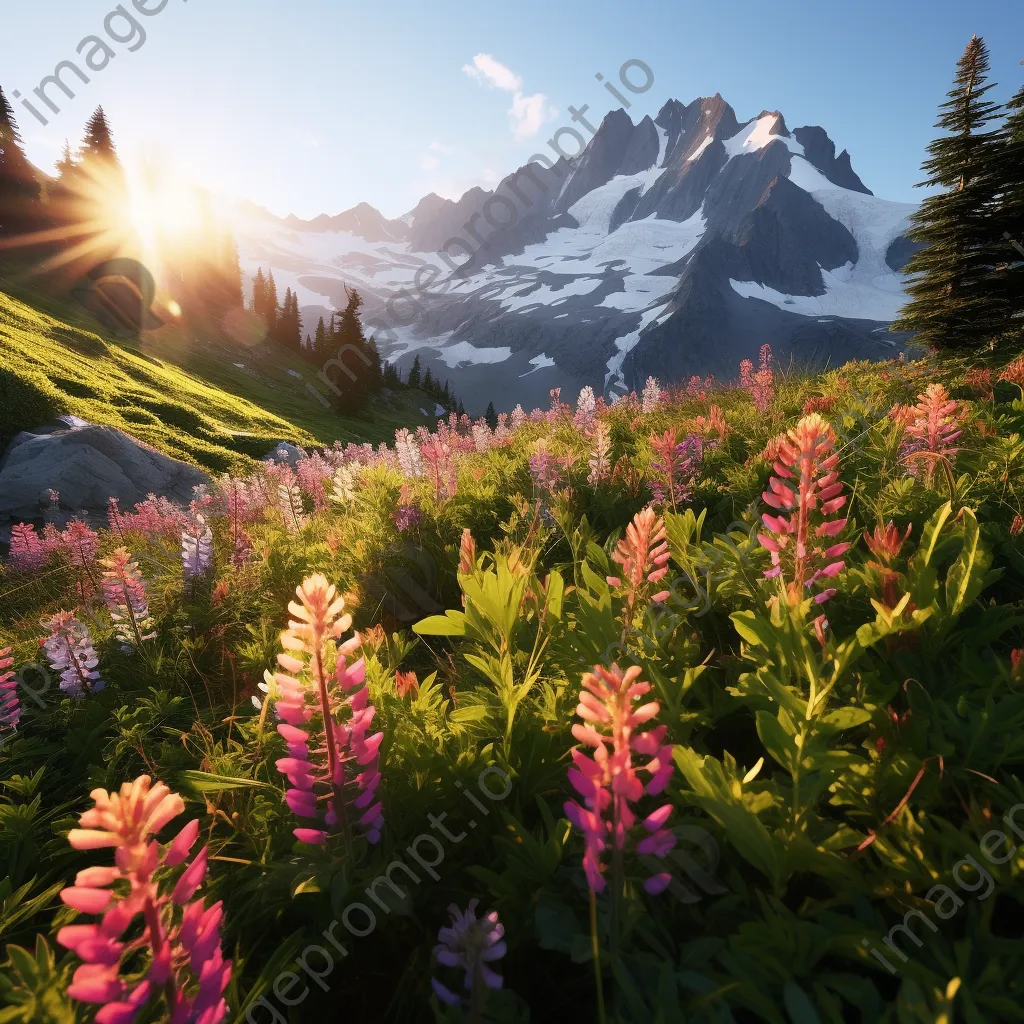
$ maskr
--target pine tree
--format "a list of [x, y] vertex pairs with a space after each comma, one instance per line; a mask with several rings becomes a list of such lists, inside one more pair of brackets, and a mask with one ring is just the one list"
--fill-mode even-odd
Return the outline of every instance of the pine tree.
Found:
[[989, 63], [984, 41], [975, 35], [960, 59], [955, 79], [936, 126], [949, 133], [929, 145], [930, 157], [922, 167], [930, 175], [922, 185], [942, 187], [944, 191], [926, 198], [912, 220], [911, 238], [925, 245], [911, 259], [905, 271], [913, 276], [909, 289], [911, 299], [890, 329], [916, 331], [918, 340], [940, 348], [969, 350], [982, 348], [1007, 325], [1007, 305], [1001, 295], [996, 266], [1005, 256], [1005, 241], [997, 237], [998, 154], [1005, 135], [1003, 129], [988, 130], [987, 126], [997, 116], [999, 107], [984, 97], [992, 86], [985, 84]]
[[428, 367], [423, 377], [421, 387], [428, 394], [433, 394], [434, 381], [429, 367]]
[[492, 401], [488, 403], [488, 404], [485, 414], [485, 419], [492, 430], [497, 428], [498, 422], [497, 414]]
[[328, 357], [328, 347], [327, 330], [322, 315], [319, 319], [315, 332], [312, 351], [319, 361]]
[[413, 364], [410, 369], [407, 381], [409, 387], [418, 389], [421, 385], [421, 368], [419, 355], [416, 355]]
[[309, 334], [307, 333], [305, 337], [304, 346], [304, 350], [307, 352], [311, 352], [313, 348], [313, 345]]
[[1007, 303], [1011, 330], [1024, 331], [1024, 235], [1024, 86], [1022, 86], [1007, 104], [1006, 139], [1000, 161], [1003, 191], [1000, 203], [1000, 236], [1006, 247], [1005, 264], [1002, 270], [1003, 295]]
[[265, 307], [265, 296], [266, 284], [261, 267], [259, 267], [253, 283], [253, 291], [250, 310], [257, 317], [263, 318]]
[[278, 327], [281, 311], [278, 298], [276, 285], [271, 269], [268, 274], [264, 295], [264, 308], [263, 312], [269, 336], [274, 340], [278, 340]]
[[40, 192], [40, 184], [33, 169], [24, 152], [22, 142], [13, 111], [2, 89], [0, 89], [0, 234], [11, 234], [31, 229], [38, 224], [41, 213], [38, 203]]
[[127, 186], [125, 176], [115, 146], [110, 126], [102, 107], [100, 105], [87, 122], [76, 169], [84, 172], [91, 181], [90, 193], [94, 192], [97, 182], [109, 194], [122, 193], [126, 202]]

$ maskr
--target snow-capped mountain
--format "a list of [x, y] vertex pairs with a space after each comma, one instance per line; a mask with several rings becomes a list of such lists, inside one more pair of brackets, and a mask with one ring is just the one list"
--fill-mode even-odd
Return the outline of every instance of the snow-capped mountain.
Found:
[[344, 285], [355, 286], [365, 298], [364, 317], [384, 356], [407, 366], [414, 352], [443, 379], [447, 377], [472, 413], [492, 401], [499, 410], [546, 403], [548, 388], [562, 385], [565, 399], [586, 383], [609, 396], [640, 387], [649, 374], [666, 381], [713, 373], [721, 379], [734, 378], [740, 358], [755, 358], [760, 345], [769, 342], [779, 363], [889, 357], [900, 340], [886, 330], [904, 300], [903, 266], [913, 247], [904, 235], [915, 206], [885, 201], [872, 195], [820, 126], [788, 129], [780, 112], [766, 112], [741, 125], [730, 106], [718, 95], [685, 105], [673, 99], [636, 125], [622, 109], [608, 113], [580, 156], [548, 166], [533, 162], [505, 178], [493, 192], [474, 187], [456, 202], [428, 195], [406, 216], [390, 221], [365, 203], [335, 217], [303, 221], [250, 213], [237, 226], [243, 269], [272, 268], [279, 290], [297, 290], [307, 329], [345, 303]]

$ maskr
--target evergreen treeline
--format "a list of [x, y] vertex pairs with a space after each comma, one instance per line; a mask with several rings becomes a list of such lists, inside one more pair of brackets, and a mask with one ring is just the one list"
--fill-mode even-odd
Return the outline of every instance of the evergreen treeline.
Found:
[[929, 158], [922, 166], [929, 176], [921, 185], [942, 189], [924, 200], [913, 219], [910, 237], [923, 245], [905, 268], [911, 276], [910, 299], [891, 329], [917, 331], [917, 339], [936, 348], [974, 352], [1001, 343], [1018, 344], [1024, 331], [1024, 234], [1024, 85], [1005, 106], [987, 97], [994, 84], [987, 81], [990, 64], [985, 42], [975, 35], [959, 61], [954, 82], [935, 126], [946, 132], [929, 146]]
[[[68, 264], [75, 277], [114, 256], [129, 256], [150, 262], [130, 226], [128, 187], [106, 114], [99, 106], [86, 123], [82, 142], [76, 153], [67, 142], [52, 179], [38, 172], [27, 159], [12, 108], [0, 88], [0, 238], [24, 237], [24, 243], [82, 254]], [[180, 308], [184, 320], [195, 326], [201, 323], [218, 325], [226, 313], [243, 306], [243, 283], [236, 245], [230, 230], [216, 219], [207, 193], [197, 188], [192, 199], [199, 221], [186, 239], [154, 238], [156, 266], [150, 267]]]
[[356, 289], [346, 289], [347, 306], [339, 313], [332, 313], [328, 322], [321, 316], [311, 337], [307, 332], [303, 341], [304, 326], [298, 304], [298, 296], [287, 286], [283, 300], [279, 300], [277, 285], [271, 269], [265, 275], [261, 266], [254, 277], [249, 309], [264, 325], [269, 338], [297, 352], [320, 369], [333, 386], [337, 407], [347, 412], [355, 411], [365, 406], [370, 397], [386, 387], [395, 390], [405, 387], [419, 389], [447, 409], [461, 408], [452, 395], [447, 381], [442, 384], [432, 376], [429, 369], [423, 374], [419, 357], [415, 358], [406, 381], [394, 364], [381, 359], [374, 338], [365, 338], [360, 312], [363, 301]]

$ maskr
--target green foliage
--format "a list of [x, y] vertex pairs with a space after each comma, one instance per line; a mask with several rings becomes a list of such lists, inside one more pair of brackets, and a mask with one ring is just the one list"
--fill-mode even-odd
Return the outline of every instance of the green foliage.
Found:
[[[427, 478], [405, 481], [387, 464], [361, 470], [352, 500], [305, 505], [308, 523], [290, 535], [274, 506], [249, 527], [252, 560], [235, 566], [227, 522], [213, 514], [216, 571], [203, 587], [184, 594], [175, 544], [130, 537], [148, 582], [158, 635], [146, 660], [120, 652], [104, 610], [90, 612], [107, 689], [77, 704], [54, 689], [25, 702], [21, 727], [0, 752], [0, 941], [6, 945], [0, 1022], [86, 1020], [63, 996], [75, 958], [53, 953], [58, 928], [77, 919], [56, 893], [101, 855], [71, 850], [65, 839], [92, 790], [150, 773], [181, 793], [210, 850], [207, 898], [225, 902], [224, 951], [236, 964], [228, 996], [234, 1014], [269, 1020], [268, 1004], [291, 1024], [345, 1013], [354, 1019], [404, 1022], [460, 1019], [430, 995], [431, 949], [451, 903], [497, 909], [506, 931], [505, 993], [486, 1002], [490, 1019], [596, 1020], [593, 943], [580, 837], [563, 814], [582, 673], [596, 664], [639, 664], [673, 748], [671, 887], [651, 897], [631, 878], [621, 918], [599, 896], [593, 909], [609, 1020], [859, 1024], [1024, 1019], [1018, 920], [1024, 900], [1024, 847], [1000, 819], [1024, 798], [1024, 681], [1011, 653], [1024, 647], [1024, 535], [1011, 526], [1024, 509], [1024, 417], [1015, 393], [966, 400], [952, 493], [940, 474], [930, 487], [900, 463], [901, 433], [887, 411], [938, 381], [955, 390], [965, 366], [948, 361], [848, 365], [813, 378], [790, 377], [763, 417], [741, 391], [714, 393], [732, 432], [707, 454], [689, 506], [665, 516], [671, 559], [664, 602], [640, 606], [627, 622], [611, 556], [634, 514], [647, 504], [651, 432], [692, 429], [709, 402], [682, 398], [645, 415], [625, 402], [601, 414], [611, 427], [613, 476], [597, 485], [586, 482], [592, 441], [566, 419], [527, 424], [504, 446], [462, 458], [456, 497], [438, 501]], [[276, 762], [286, 751], [259, 683], [273, 666], [295, 586], [314, 571], [336, 583], [354, 614], [381, 743], [383, 841], [338, 858], [297, 845]], [[843, 538], [853, 543], [828, 603], [787, 603], [756, 535], [771, 465], [762, 452], [775, 435], [796, 423], [808, 398], [830, 400], [842, 478], [853, 497]], [[38, 658], [39, 618], [76, 602], [72, 567], [54, 561], [42, 575], [0, 571], [0, 640], [23, 663]], [[570, 465], [557, 495], [534, 492], [527, 462], [539, 440]], [[332, 928], [344, 946], [321, 987], [296, 962]], [[911, 535], [885, 566], [860, 538], [889, 520]], [[375, 912], [374, 932], [358, 939], [336, 921], [357, 901]], [[435, 878], [417, 866], [408, 850], [426, 835], [444, 843]], [[404, 482], [423, 515], [402, 535], [392, 518]], [[274, 992], [283, 971], [298, 975], [304, 1001], [289, 1009]], [[400, 893], [376, 881], [396, 861], [415, 869], [418, 882], [393, 869]], [[987, 857], [996, 829], [1008, 836], [1003, 864]], [[395, 672], [416, 672], [419, 685], [400, 697]], [[936, 887], [944, 886], [962, 902], [950, 915]], [[985, 893], [968, 856], [992, 878]], [[132, 368], [147, 375], [152, 365], [131, 355]], [[458, 547], [468, 525], [476, 547]]]

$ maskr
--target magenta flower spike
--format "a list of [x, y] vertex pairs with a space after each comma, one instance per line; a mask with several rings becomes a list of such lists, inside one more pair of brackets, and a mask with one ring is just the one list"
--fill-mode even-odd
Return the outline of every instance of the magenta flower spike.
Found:
[[43, 567], [50, 556], [51, 550], [36, 533], [34, 526], [28, 524], [20, 523], [12, 526], [9, 557], [12, 565], [20, 571], [34, 571]]
[[11, 655], [11, 648], [0, 649], [0, 736], [7, 732], [16, 730], [21, 715], [20, 699], [17, 691], [18, 681], [13, 670], [14, 659]]
[[[57, 934], [57, 942], [71, 950], [84, 962], [75, 971], [68, 993], [73, 999], [101, 1006], [95, 1015], [96, 1024], [132, 1024], [147, 1003], [158, 997], [163, 1005], [160, 1019], [176, 1024], [221, 1024], [229, 1012], [223, 993], [231, 977], [231, 962], [223, 960], [220, 940], [221, 902], [206, 907], [202, 899], [193, 899], [207, 872], [207, 851], [203, 848], [172, 885], [161, 872], [185, 863], [199, 834], [198, 820], [188, 822], [171, 842], [163, 846], [152, 838], [185, 809], [181, 797], [144, 775], [111, 794], [99, 788], [90, 793], [95, 805], [79, 817], [80, 827], [69, 832], [68, 841], [77, 850], [113, 849], [113, 867], [89, 867], [77, 873], [75, 884], [59, 894], [67, 906], [82, 913], [102, 915], [99, 923], [65, 925]], [[141, 916], [141, 931], [130, 927]], [[145, 972], [139, 977], [140, 958]]]
[[[766, 578], [779, 578], [786, 586], [790, 599], [795, 602], [803, 600], [807, 589], [835, 576], [846, 567], [841, 557], [851, 547], [848, 542], [830, 543], [847, 525], [847, 518], [834, 518], [847, 502], [838, 472], [839, 456], [834, 451], [834, 434], [828, 423], [817, 412], [804, 417], [781, 439], [772, 477], [763, 497], [768, 505], [786, 515], [763, 514], [762, 520], [768, 532], [757, 535], [762, 545], [771, 555], [772, 568], [765, 573]], [[827, 588], [816, 595], [815, 602], [821, 604], [835, 594], [835, 589]]]
[[[298, 600], [289, 603], [290, 627], [280, 635], [284, 653], [277, 655], [281, 670], [272, 676], [277, 690], [275, 709], [281, 721], [277, 729], [288, 745], [288, 755], [275, 763], [291, 784], [284, 798], [294, 814], [311, 822], [293, 830], [298, 841], [313, 845], [324, 845], [329, 835], [341, 832], [350, 840], [353, 817], [359, 822], [369, 843], [378, 843], [383, 825], [383, 808], [375, 794], [381, 778], [378, 765], [383, 732], [369, 733], [376, 710], [368, 698], [363, 657], [349, 665], [348, 658], [362, 645], [358, 635], [336, 646], [336, 642], [351, 625], [351, 615], [343, 614], [344, 600], [320, 573], [307, 578], [296, 590]], [[334, 656], [333, 673], [329, 663]]]
[[[577, 715], [583, 721], [572, 726], [572, 734], [582, 745], [594, 748], [590, 756], [578, 747], [572, 753], [574, 767], [569, 769], [569, 781], [584, 801], [570, 800], [563, 805], [567, 817], [585, 836], [583, 867], [590, 887], [596, 893], [604, 890], [607, 861], [616, 852], [631, 848], [641, 856], [663, 857], [675, 846], [675, 835], [664, 826], [671, 812], [671, 804], [666, 803], [640, 817], [634, 807], [644, 795], [656, 796], [664, 790], [673, 771], [670, 746], [663, 741], [668, 728], [663, 724], [642, 732], [637, 728], [657, 717], [661, 707], [654, 701], [636, 707], [636, 701], [650, 691], [650, 684], [639, 679], [641, 668], [633, 665], [624, 672], [614, 663], [609, 670], [600, 665], [583, 676]], [[646, 891], [652, 894], [660, 893], [671, 881], [670, 873], [656, 873], [643, 884]], [[649, 775], [646, 785], [640, 780], [639, 771]]]

